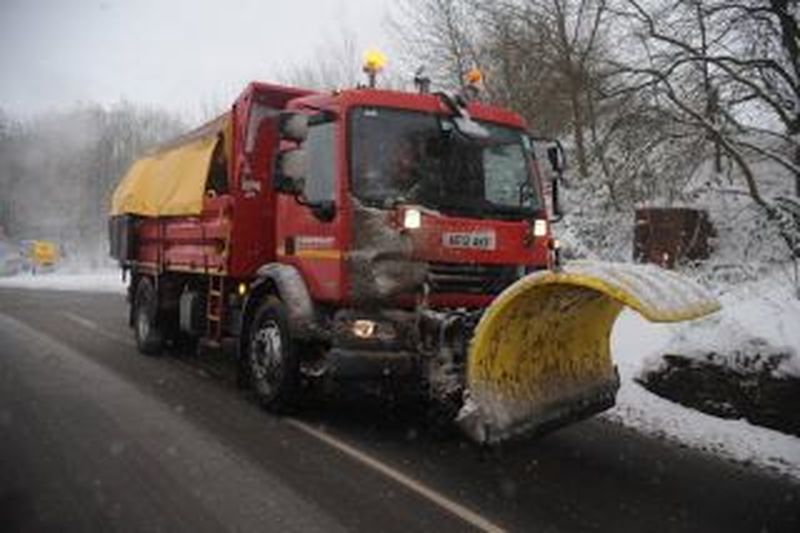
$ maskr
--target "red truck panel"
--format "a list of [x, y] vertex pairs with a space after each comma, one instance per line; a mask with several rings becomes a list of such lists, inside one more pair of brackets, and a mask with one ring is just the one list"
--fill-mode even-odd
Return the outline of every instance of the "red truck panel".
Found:
[[199, 216], [150, 218], [142, 219], [137, 225], [137, 262], [157, 268], [161, 265], [164, 269], [219, 274], [228, 273], [229, 243], [231, 232], [231, 219], [233, 200], [228, 194], [218, 197], [205, 199], [203, 213]]

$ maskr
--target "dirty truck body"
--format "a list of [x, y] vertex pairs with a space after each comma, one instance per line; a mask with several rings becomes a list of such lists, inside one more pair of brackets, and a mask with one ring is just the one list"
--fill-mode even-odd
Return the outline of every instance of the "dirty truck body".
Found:
[[305, 380], [324, 379], [415, 387], [443, 414], [456, 420], [475, 441], [494, 442], [518, 433], [547, 429], [612, 407], [619, 381], [608, 349], [609, 332], [619, 311], [627, 304], [655, 320], [678, 320], [703, 315], [717, 306], [698, 288], [672, 274], [648, 269], [579, 264], [556, 268], [542, 182], [523, 120], [507, 110], [439, 95], [363, 89], [324, 93], [252, 82], [226, 114], [136, 162], [115, 191], [110, 225], [112, 253], [129, 273], [130, 320], [141, 352], [156, 353], [166, 344], [192, 346], [199, 338], [211, 343], [234, 339], [241, 375], [267, 407], [279, 411], [293, 404]]

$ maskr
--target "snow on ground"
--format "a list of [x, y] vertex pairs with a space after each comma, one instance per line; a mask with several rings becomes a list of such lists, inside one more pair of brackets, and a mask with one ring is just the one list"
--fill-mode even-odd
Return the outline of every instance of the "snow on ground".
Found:
[[[720, 297], [723, 307], [722, 311], [706, 319], [689, 323], [679, 329], [667, 347], [668, 353], [679, 354], [689, 357], [703, 358], [710, 353], [716, 354], [714, 362], [736, 369], [746, 367], [755, 370], [767, 363], [769, 355], [784, 356], [784, 361], [772, 372], [778, 376], [787, 375], [800, 377], [800, 299], [793, 296], [791, 281], [781, 274], [774, 274], [762, 280], [741, 285]], [[649, 361], [653, 365], [660, 365], [661, 358], [657, 356]]]
[[[649, 392], [634, 380], [645, 369], [657, 363], [665, 352], [700, 356], [711, 351], [718, 353], [730, 353], [751, 339], [765, 339], [769, 345], [792, 355], [779, 369], [782, 373], [800, 375], [798, 356], [800, 352], [800, 302], [793, 297], [791, 286], [779, 278], [773, 278], [734, 289], [720, 298], [723, 308], [721, 312], [701, 320], [682, 324], [652, 324], [628, 309], [619, 318], [612, 336], [612, 352], [619, 369], [622, 385], [617, 398], [617, 406], [602, 416], [643, 432], [707, 451], [739, 462], [750, 463], [800, 479], [800, 438], [738, 420], [721, 419], [674, 403]], [[794, 410], [798, 406], [786, 406]]]
[[122, 282], [120, 270], [100, 270], [92, 272], [77, 272], [69, 273], [62, 270], [52, 272], [38, 273], [34, 275], [30, 273], [23, 273], [8, 277], [0, 277], [0, 287], [23, 288], [49, 290], [66, 290], [125, 293], [126, 284]]

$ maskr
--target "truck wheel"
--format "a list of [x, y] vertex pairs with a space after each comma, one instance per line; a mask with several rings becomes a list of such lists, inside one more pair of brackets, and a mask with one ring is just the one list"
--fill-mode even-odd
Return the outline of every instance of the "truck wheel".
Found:
[[143, 354], [154, 355], [160, 353], [163, 347], [163, 335], [159, 326], [156, 322], [156, 318], [158, 307], [157, 295], [152, 283], [148, 278], [142, 278], [137, 285], [134, 302], [134, 332], [138, 350]]
[[256, 310], [248, 332], [247, 345], [247, 362], [252, 386], [261, 404], [271, 411], [282, 412], [293, 405], [299, 388], [299, 361], [292, 347], [288, 326], [287, 312], [283, 302], [270, 295]]

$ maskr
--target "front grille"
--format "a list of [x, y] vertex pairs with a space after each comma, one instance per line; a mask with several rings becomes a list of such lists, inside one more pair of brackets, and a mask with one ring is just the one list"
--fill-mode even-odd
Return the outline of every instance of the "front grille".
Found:
[[432, 293], [486, 294], [493, 295], [498, 294], [518, 278], [518, 267], [514, 265], [500, 265], [445, 263], [431, 263], [429, 267], [428, 280]]

